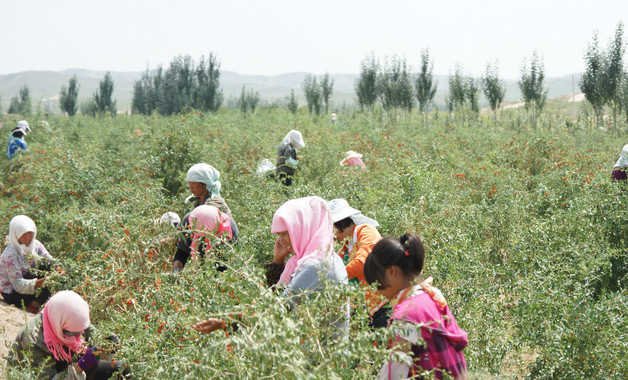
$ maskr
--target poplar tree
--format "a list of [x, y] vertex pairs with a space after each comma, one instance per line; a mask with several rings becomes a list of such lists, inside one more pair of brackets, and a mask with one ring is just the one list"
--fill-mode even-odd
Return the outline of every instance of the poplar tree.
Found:
[[70, 116], [74, 116], [78, 109], [78, 102], [77, 102], [79, 90], [78, 80], [74, 74], [73, 77], [69, 80], [68, 87], [64, 85], [61, 87], [60, 94], [60, 107], [62, 111], [67, 113], [69, 117]]
[[543, 59], [538, 56], [537, 51], [534, 51], [529, 70], [529, 72], [525, 60], [522, 67], [521, 78], [518, 83], [525, 103], [525, 108], [532, 111], [532, 116], [533, 126], [536, 130], [538, 116], [544, 107], [547, 97], [548, 90], [545, 87], [544, 79], [545, 79]]
[[399, 108], [403, 109], [407, 111], [411, 111], [414, 97], [411, 77], [405, 59], [394, 56], [391, 60], [385, 62], [383, 71], [379, 73], [377, 85], [381, 103], [383, 108], [388, 111]]
[[94, 94], [93, 100], [96, 106], [96, 112], [101, 115], [108, 113], [115, 117], [116, 113], [116, 101], [112, 100], [112, 96], [114, 87], [114, 83], [112, 78], [110, 72], [106, 72], [104, 79], [100, 81], [98, 90]]
[[462, 113], [466, 98], [466, 87], [465, 78], [462, 71], [462, 67], [457, 64], [455, 68], [454, 76], [450, 75], [448, 79], [449, 87], [449, 94], [448, 98], [449, 108], [450, 112]]
[[585, 58], [586, 68], [581, 78], [579, 85], [581, 90], [584, 94], [586, 99], [591, 105], [595, 114], [596, 126], [599, 126], [600, 117], [601, 117], [605, 103], [603, 84], [604, 68], [604, 57], [599, 47], [597, 30], [594, 34], [593, 40], [587, 47]]
[[617, 127], [617, 116], [619, 109], [619, 91], [624, 72], [623, 61], [623, 57], [625, 52], [625, 48], [623, 40], [623, 23], [619, 22], [616, 30], [614, 39], [610, 43], [605, 56], [605, 64], [603, 89], [604, 91], [603, 95], [607, 104], [609, 104], [613, 112], [613, 122], [616, 129]]
[[330, 77], [327, 72], [321, 79], [320, 81], [322, 100], [325, 106], [325, 114], [327, 114], [329, 109], [329, 101], [332, 94], [333, 93], [334, 79]]
[[30, 115], [31, 111], [31, 100], [30, 91], [28, 86], [24, 85], [19, 88], [18, 94], [11, 99], [9, 108], [7, 113], [14, 114]]
[[506, 91], [506, 85], [504, 81], [499, 78], [499, 71], [497, 61], [495, 65], [487, 64], [485, 74], [481, 79], [481, 84], [484, 96], [488, 100], [490, 107], [494, 114], [494, 121], [497, 122], [497, 109], [499, 108], [505, 97]]
[[302, 87], [307, 104], [310, 115], [313, 114], [320, 115], [321, 111], [321, 106], [322, 90], [320, 85], [315, 75], [307, 75], [302, 83]]
[[355, 84], [355, 90], [358, 102], [362, 111], [365, 107], [371, 109], [372, 109], [380, 95], [377, 83], [378, 74], [380, 65], [378, 60], [377, 60], [372, 52], [370, 56], [364, 59], [361, 63], [360, 75]]
[[465, 98], [469, 101], [470, 108], [475, 118], [479, 113], [479, 88], [475, 78], [470, 76], [465, 78]]
[[427, 122], [427, 113], [429, 104], [433, 101], [437, 89], [437, 85], [434, 81], [433, 72], [433, 62], [430, 62], [429, 51], [425, 48], [421, 54], [421, 65], [419, 73], [417, 75], [415, 82], [416, 95], [419, 105], [419, 111], [425, 114], [425, 122]]
[[287, 106], [289, 111], [295, 115], [296, 115], [298, 108], [298, 100], [295, 94], [294, 88], [293, 90], [292, 88], [289, 97]]

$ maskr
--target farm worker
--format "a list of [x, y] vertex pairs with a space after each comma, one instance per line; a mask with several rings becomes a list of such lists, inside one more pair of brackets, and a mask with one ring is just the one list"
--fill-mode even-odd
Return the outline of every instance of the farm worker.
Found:
[[345, 153], [345, 157], [340, 162], [340, 166], [344, 166], [347, 165], [351, 167], [359, 167], [362, 169], [366, 169], [366, 167], [364, 163], [361, 159], [362, 158], [362, 154], [355, 152], [350, 150]]
[[277, 162], [276, 175], [283, 185], [290, 186], [292, 182], [292, 178], [294, 175], [298, 165], [297, 153], [297, 149], [304, 148], [305, 144], [301, 132], [296, 130], [292, 130], [286, 134], [286, 135], [278, 147], [278, 158]]
[[[41, 242], [36, 239], [37, 229], [34, 221], [26, 215], [18, 215], [11, 220], [9, 226], [8, 245], [0, 257], [0, 281], [1, 293], [5, 301], [20, 308], [23, 307], [36, 314], [40, 307], [50, 296], [50, 291], [42, 285], [47, 278], [37, 271], [49, 271], [54, 260]], [[63, 275], [63, 270], [57, 267], [57, 272]]]
[[405, 234], [398, 239], [386, 237], [376, 244], [366, 261], [364, 268], [364, 275], [369, 284], [377, 283], [378, 292], [387, 298], [394, 305], [390, 325], [396, 336], [393, 346], [408, 356], [406, 360], [399, 362], [392, 359], [383, 365], [380, 372], [380, 379], [404, 379], [425, 371], [435, 371], [434, 378], [443, 379], [443, 372], [456, 379], [466, 379], [466, 363], [462, 351], [468, 342], [467, 333], [458, 326], [441, 292], [433, 286], [431, 277], [417, 285], [424, 263], [424, 247], [419, 238], [411, 234]]
[[27, 145], [24, 139], [28, 132], [30, 132], [30, 128], [28, 124], [25, 120], [22, 120], [17, 123], [17, 127], [12, 130], [9, 135], [7, 152], [7, 156], [10, 161], [20, 149], [27, 150]]
[[628, 165], [628, 143], [623, 147], [621, 155], [615, 164], [612, 171], [611, 176], [612, 180], [626, 180], [627, 176], [626, 172], [626, 168]]
[[331, 116], [330, 122], [328, 123], [333, 124], [339, 123], [338, 122], [336, 113], [332, 113]]
[[[204, 260], [205, 252], [218, 249], [222, 245], [226, 243], [234, 244], [237, 240], [238, 230], [236, 223], [231, 216], [219, 210], [217, 207], [209, 205], [201, 205], [188, 214], [183, 218], [182, 225], [184, 239], [179, 239], [177, 243], [177, 250], [174, 257], [173, 264], [173, 272], [176, 273], [182, 269], [191, 255], [200, 255], [201, 259]], [[221, 244], [216, 247], [212, 247], [211, 240], [218, 240]], [[217, 263], [217, 269], [222, 271], [227, 268]]]
[[[349, 279], [349, 283], [362, 286], [366, 286], [363, 269], [365, 262], [373, 247], [382, 238], [377, 229], [379, 223], [375, 220], [367, 217], [358, 210], [351, 207], [345, 199], [332, 199], [328, 203], [331, 213], [336, 241], [341, 242], [342, 246], [338, 252], [339, 257], [343, 260]], [[374, 327], [385, 327], [388, 323], [388, 316], [391, 308], [377, 295], [367, 290], [366, 296], [371, 317], [370, 325]]]
[[[333, 251], [333, 238], [331, 215], [326, 201], [319, 197], [315, 196], [290, 200], [285, 203], [275, 212], [272, 223], [271, 232], [277, 235], [274, 247], [273, 260], [266, 264], [267, 274], [267, 284], [272, 285], [278, 284], [284, 287], [283, 294], [293, 307], [299, 302], [298, 297], [304, 294], [314, 294], [325, 291], [325, 287], [331, 284], [343, 285], [348, 283], [347, 274], [341, 259]], [[339, 308], [341, 314], [328, 316], [332, 327], [334, 338], [346, 337], [348, 333], [349, 307], [348, 303], [344, 303]], [[223, 321], [216, 319], [208, 319], [191, 326], [196, 330], [205, 333], [213, 331], [222, 326]]]
[[[99, 358], [100, 351], [95, 347], [86, 348], [83, 337], [89, 340], [96, 330], [90, 323], [89, 306], [78, 294], [72, 291], [66, 290], [54, 294], [46, 304], [41, 312], [31, 319], [27, 323], [18, 333], [15, 341], [12, 345], [8, 355], [7, 362], [8, 366], [16, 366], [37, 368], [38, 374], [37, 379], [108, 379], [119, 369], [120, 363]], [[74, 354], [82, 355], [76, 363], [72, 363]], [[111, 335], [108, 339], [117, 344], [118, 338]]]
[[214, 167], [205, 163], [199, 163], [192, 166], [187, 172], [186, 177], [192, 195], [186, 199], [186, 202], [191, 199], [195, 199], [194, 208], [204, 204], [212, 205], [218, 208], [223, 212], [231, 215], [231, 211], [225, 201], [220, 195], [220, 191], [222, 186], [219, 180], [221, 174]]

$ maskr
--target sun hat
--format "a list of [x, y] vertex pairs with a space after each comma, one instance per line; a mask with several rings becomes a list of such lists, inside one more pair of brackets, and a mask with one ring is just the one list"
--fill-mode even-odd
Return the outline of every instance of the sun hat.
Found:
[[345, 157], [340, 161], [340, 165], [343, 166], [347, 164], [348, 163], [347, 161], [353, 158], [356, 158], [361, 159], [362, 156], [363, 155], [354, 151], [350, 150], [345, 153]]
[[379, 224], [377, 221], [362, 214], [361, 211], [349, 206], [348, 202], [344, 199], [334, 199], [327, 202], [332, 216], [332, 223], [335, 223], [346, 218], [351, 218], [355, 225], [368, 224], [378, 228]]
[[337, 119], [337, 115], [334, 113], [331, 114], [331, 119], [332, 121], [336, 121]]

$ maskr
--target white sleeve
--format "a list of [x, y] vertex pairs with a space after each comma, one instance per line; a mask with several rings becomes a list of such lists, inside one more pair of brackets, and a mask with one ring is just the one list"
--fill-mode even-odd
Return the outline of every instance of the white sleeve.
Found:
[[378, 379], [381, 380], [397, 380], [404, 379], [408, 378], [408, 375], [410, 368], [408, 364], [391, 361], [385, 363], [382, 367]]
[[[401, 361], [390, 360], [383, 365], [380, 371], [379, 378], [381, 380], [385, 379], [390, 380], [407, 379], [412, 363], [412, 353], [404, 353], [398, 352], [392, 355], [397, 355], [396, 359]], [[391, 325], [391, 327], [398, 338], [405, 340], [413, 344], [417, 344], [421, 338], [420, 326], [413, 323], [396, 320]]]
[[86, 380], [86, 376], [85, 372], [77, 373], [74, 367], [74, 364], [70, 363], [63, 372], [58, 373], [50, 380]]

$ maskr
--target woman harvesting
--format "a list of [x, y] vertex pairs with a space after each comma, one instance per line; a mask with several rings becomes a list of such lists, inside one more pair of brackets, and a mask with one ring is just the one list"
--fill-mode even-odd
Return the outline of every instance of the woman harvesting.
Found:
[[[46, 279], [39, 271], [48, 271], [54, 260], [40, 241], [36, 239], [37, 229], [34, 221], [26, 215], [18, 215], [11, 220], [9, 226], [8, 245], [0, 257], [0, 284], [2, 296], [7, 303], [20, 307], [24, 307], [36, 314], [41, 306], [50, 296], [50, 292], [42, 285]], [[57, 268], [58, 273], [64, 273], [61, 269]]]
[[[218, 248], [211, 245], [210, 240], [216, 238], [222, 242], [234, 243], [237, 239], [238, 229], [231, 217], [214, 206], [206, 205], [202, 205], [195, 208], [192, 212], [185, 216], [182, 222], [182, 228], [185, 239], [180, 239], [177, 244], [177, 250], [173, 262], [173, 272], [178, 272], [184, 267], [191, 254], [199, 254], [204, 261], [205, 253]], [[225, 267], [219, 267], [219, 269], [223, 269]]]
[[[61, 291], [52, 296], [45, 306], [42, 312], [33, 318], [19, 331], [15, 341], [11, 347], [7, 361], [9, 367], [18, 366], [37, 368], [38, 379], [62, 380], [108, 379], [118, 370], [119, 366], [115, 361], [100, 360], [97, 356], [98, 352], [96, 348], [86, 348], [83, 336], [88, 339], [94, 333], [95, 329], [90, 323], [89, 306], [78, 294], [72, 291]], [[80, 355], [79, 359], [75, 362], [73, 356]], [[117, 342], [117, 337], [111, 339]]]

